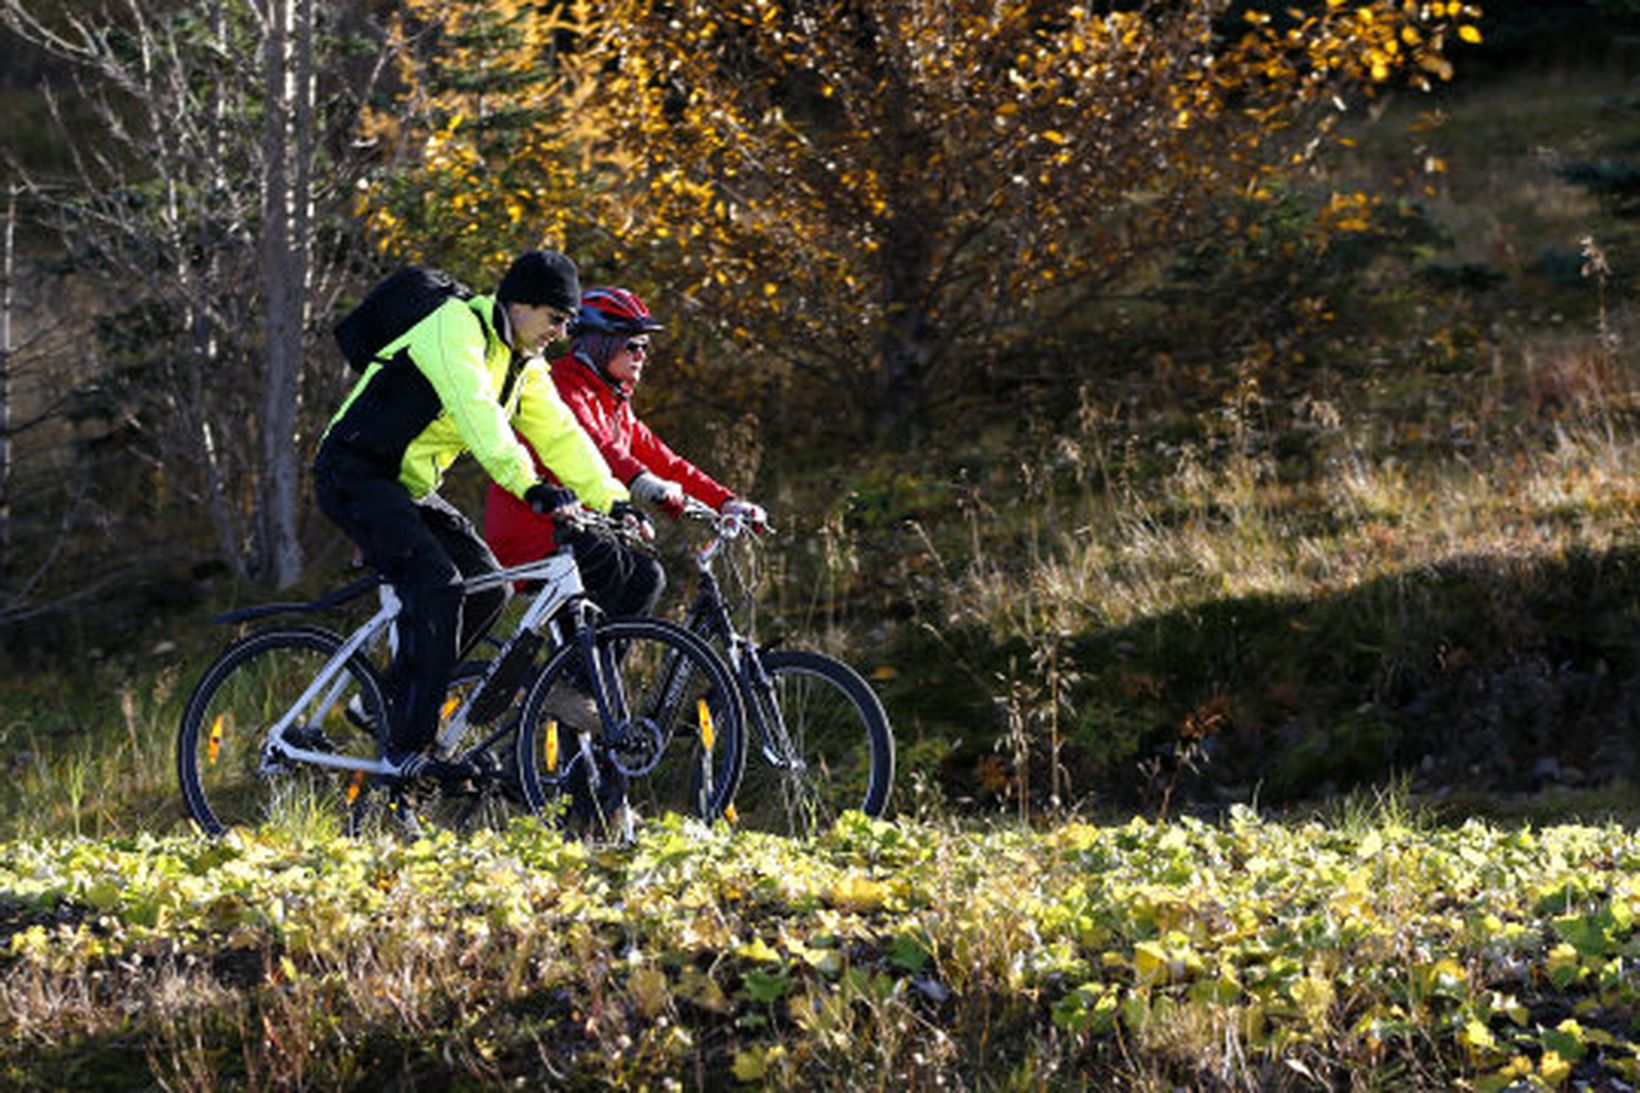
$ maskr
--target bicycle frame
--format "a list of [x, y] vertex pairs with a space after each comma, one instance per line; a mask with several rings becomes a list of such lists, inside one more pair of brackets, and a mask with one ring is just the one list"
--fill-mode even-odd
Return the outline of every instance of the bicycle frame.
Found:
[[[467, 581], [464, 587], [470, 592], [500, 587], [515, 581], [540, 582], [541, 588], [534, 596], [514, 630], [490, 662], [484, 677], [445, 721], [436, 738], [439, 750], [447, 750], [455, 745], [468, 730], [471, 711], [483, 698], [509, 653], [526, 634], [539, 636], [566, 605], [589, 607], [571, 546], [566, 545], [557, 552], [543, 559], [504, 569]], [[576, 634], [586, 633], [585, 619], [578, 613], [569, 632]], [[508, 730], [504, 727], [482, 742], [487, 746]], [[560, 642], [568, 638], [569, 634], [560, 634]]]
[[[385, 633], [403, 608], [390, 586], [383, 583], [381, 607], [348, 637], [295, 702], [271, 728], [262, 748], [262, 768], [265, 773], [285, 761], [390, 776], [397, 768], [384, 759], [363, 760], [297, 746], [286, 741], [286, 732], [307, 713], [312, 720], [321, 720], [339, 698], [345, 684], [343, 669], [352, 656]], [[479, 702], [507, 650], [527, 632], [538, 635], [566, 604], [589, 607], [571, 549], [568, 548], [540, 560], [506, 568], [465, 580], [464, 589], [469, 593], [495, 588], [519, 581], [540, 582], [541, 585], [489, 672], [445, 722], [436, 739], [438, 747], [448, 749], [461, 739], [468, 728], [469, 714], [477, 700]], [[576, 616], [572, 632], [584, 635], [590, 649], [590, 634], [581, 615]], [[608, 701], [601, 686], [593, 686], [602, 713], [608, 713]], [[483, 743], [487, 746], [508, 730], [504, 727]], [[320, 718], [311, 718], [310, 710], [319, 710]], [[322, 693], [323, 701], [314, 705]]]

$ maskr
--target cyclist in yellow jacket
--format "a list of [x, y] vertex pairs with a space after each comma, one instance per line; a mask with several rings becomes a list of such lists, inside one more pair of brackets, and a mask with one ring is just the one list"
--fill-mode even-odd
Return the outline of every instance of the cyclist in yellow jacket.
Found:
[[[619, 518], [642, 520], [622, 486], [556, 392], [539, 352], [550, 340], [563, 337], [581, 297], [576, 266], [566, 255], [538, 249], [517, 257], [493, 294], [450, 298], [379, 352], [327, 427], [313, 467], [319, 508], [359, 546], [364, 560], [382, 574], [402, 601], [397, 652], [386, 676], [390, 722], [388, 757], [403, 777], [461, 778], [467, 771], [427, 750], [436, 733], [439, 708], [458, 657], [484, 633], [506, 604], [506, 589], [466, 597], [462, 579], [499, 567], [471, 523], [436, 493], [446, 468], [463, 452], [471, 452], [495, 482], [539, 512], [556, 512], [580, 501]], [[524, 436], [566, 489], [538, 476], [532, 456], [517, 437]]]

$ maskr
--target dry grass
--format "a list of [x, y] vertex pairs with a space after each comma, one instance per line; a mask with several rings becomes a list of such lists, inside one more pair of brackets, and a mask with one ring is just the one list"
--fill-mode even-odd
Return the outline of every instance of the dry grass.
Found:
[[998, 635], [1065, 634], [1124, 625], [1217, 600], [1261, 596], [1304, 598], [1332, 593], [1465, 556], [1484, 555], [1500, 559], [1554, 556], [1575, 549], [1602, 551], [1634, 540], [1635, 517], [1640, 514], [1640, 433], [1613, 412], [1632, 400], [1584, 356], [1562, 354], [1543, 364], [1528, 351], [1524, 365], [1533, 388], [1546, 387], [1574, 408], [1548, 429], [1414, 463], [1383, 453], [1370, 425], [1330, 429], [1326, 473], [1304, 481], [1285, 481], [1269, 455], [1235, 453], [1211, 467], [1198, 447], [1188, 446], [1174, 454], [1171, 470], [1150, 484], [1119, 477], [1116, 487], [1043, 497], [1018, 533], [1024, 549], [1004, 552], [978, 532], [978, 523], [1007, 518], [996, 510], [975, 511], [970, 556], [941, 562], [956, 578], [952, 602], [957, 620], [982, 623]]

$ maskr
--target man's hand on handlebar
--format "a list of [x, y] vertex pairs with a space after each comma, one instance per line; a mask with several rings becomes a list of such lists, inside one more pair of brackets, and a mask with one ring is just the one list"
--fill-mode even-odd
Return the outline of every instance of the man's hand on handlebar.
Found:
[[549, 514], [557, 518], [568, 514], [578, 507], [578, 498], [573, 490], [541, 481], [528, 488], [523, 497], [535, 513], [545, 515]]
[[609, 514], [611, 519], [624, 531], [645, 543], [652, 543], [655, 538], [655, 529], [648, 517], [629, 500], [621, 500], [613, 503]]

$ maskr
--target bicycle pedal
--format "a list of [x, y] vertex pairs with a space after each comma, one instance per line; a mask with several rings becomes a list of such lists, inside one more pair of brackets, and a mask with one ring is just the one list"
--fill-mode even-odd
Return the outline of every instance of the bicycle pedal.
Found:
[[294, 726], [284, 732], [284, 742], [292, 748], [303, 750], [332, 753], [339, 750], [322, 729], [310, 726]]
[[474, 783], [482, 778], [482, 772], [478, 765], [468, 760], [449, 760], [423, 752], [418, 752], [396, 760], [389, 757], [389, 761], [397, 768], [392, 775], [402, 782], [435, 782], [444, 788]]

